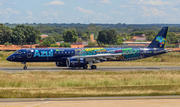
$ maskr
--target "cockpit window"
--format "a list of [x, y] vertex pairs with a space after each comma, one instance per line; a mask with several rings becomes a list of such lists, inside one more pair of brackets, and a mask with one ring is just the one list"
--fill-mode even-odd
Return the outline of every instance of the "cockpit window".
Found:
[[22, 54], [22, 52], [20, 51], [16, 51], [15, 54]]

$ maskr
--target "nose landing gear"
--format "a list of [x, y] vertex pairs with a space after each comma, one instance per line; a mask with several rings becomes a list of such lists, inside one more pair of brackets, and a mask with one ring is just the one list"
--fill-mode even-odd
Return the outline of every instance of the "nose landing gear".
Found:
[[26, 62], [22, 62], [23, 65], [24, 63], [24, 65], [23, 69], [26, 70], [27, 70]]
[[27, 68], [26, 64], [23, 68], [25, 71]]

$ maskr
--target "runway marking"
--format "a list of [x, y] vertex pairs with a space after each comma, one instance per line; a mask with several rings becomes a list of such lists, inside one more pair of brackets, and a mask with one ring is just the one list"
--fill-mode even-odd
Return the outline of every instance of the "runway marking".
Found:
[[28, 106], [26, 107], [33, 107], [38, 106], [44, 104], [46, 104], [52, 101], [47, 101], [42, 103], [41, 103]]

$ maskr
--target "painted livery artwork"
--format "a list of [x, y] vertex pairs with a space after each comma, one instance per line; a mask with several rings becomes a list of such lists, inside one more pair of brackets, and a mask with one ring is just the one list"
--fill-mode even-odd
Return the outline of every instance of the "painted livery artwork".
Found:
[[34, 57], [53, 57], [53, 50], [47, 51], [40, 51], [40, 52], [37, 50], [35, 50], [33, 58]]
[[99, 53], [106, 53], [106, 49], [104, 48], [84, 48], [86, 49], [82, 49], [79, 54], [79, 56], [84, 56], [91, 55], [95, 55]]
[[[116, 57], [116, 60], [120, 61], [129, 60], [135, 60], [139, 59], [140, 53], [140, 49], [138, 48], [87, 48], [83, 49], [79, 49], [75, 51], [79, 51], [78, 52], [77, 56], [83, 56], [81, 57], [86, 56], [101, 54], [114, 54], [120, 53], [124, 54], [119, 56], [120, 57]], [[108, 58], [109, 61], [113, 61], [115, 59], [112, 59]]]
[[161, 48], [165, 43], [165, 38], [161, 37], [163, 36], [158, 36], [157, 38], [156, 36], [156, 41], [158, 41], [160, 45]]

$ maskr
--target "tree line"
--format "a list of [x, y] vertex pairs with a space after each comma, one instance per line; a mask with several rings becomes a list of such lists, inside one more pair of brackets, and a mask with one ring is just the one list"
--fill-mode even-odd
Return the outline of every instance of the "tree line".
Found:
[[[133, 28], [128, 26], [127, 28], [118, 28], [120, 27], [114, 28], [99, 26], [97, 26], [93, 24], [86, 26], [80, 26], [82, 25], [76, 26], [47, 26], [43, 25], [37, 26], [36, 27], [23, 25], [18, 25], [12, 28], [9, 27], [2, 24], [0, 24], [0, 44], [6, 44], [10, 43], [19, 45], [22, 44], [28, 44], [32, 43], [33, 44], [37, 44], [55, 47], [59, 46], [55, 43], [58, 42], [62, 41], [66, 42], [61, 45], [62, 46], [70, 47], [70, 44], [67, 43], [73, 43], [85, 41], [89, 42], [89, 46], [100, 45], [122, 45], [123, 41], [127, 41], [134, 37], [135, 36], [139, 36], [143, 34], [145, 34], [147, 39], [146, 41], [152, 41], [157, 34], [157, 33], [162, 29], [158, 27], [144, 28]], [[170, 32], [169, 31], [167, 40], [169, 44], [177, 43], [177, 42], [179, 38], [176, 34], [180, 32], [180, 28], [178, 27], [171, 27]], [[97, 44], [93, 43], [90, 43], [90, 35], [92, 32], [95, 36], [96, 41], [97, 39]], [[41, 34], [45, 34], [49, 35], [49, 37], [42, 39], [40, 35], [43, 35]], [[43, 43], [40, 43], [40, 40], [43, 40]]]
[[[88, 24], [74, 23], [69, 24], [63, 23], [24, 23], [24, 25], [36, 27], [37, 26], [43, 25], [45, 26], [49, 26], [54, 27], [52, 26], [56, 26], [60, 27], [58, 26], [65, 27], [75, 27], [79, 26], [86, 27], [90, 25], [100, 26], [104, 27], [113, 28], [125, 28], [129, 27], [136, 28], [147, 28], [156, 27], [161, 28], [165, 26], [174, 27], [180, 27], [180, 24], [130, 24], [122, 23], [112, 24], [108, 24], [92, 23]], [[16, 26], [20, 24], [16, 24], [4, 23], [5, 26], [9, 26], [11, 28]]]
[[10, 43], [18, 45], [22, 44], [26, 44], [31, 42], [33, 43], [37, 43], [41, 38], [40, 33], [41, 35], [41, 32], [33, 27], [29, 26], [22, 25], [18, 25], [14, 28], [10, 28], [5, 26], [6, 25], [0, 24], [0, 44]]

